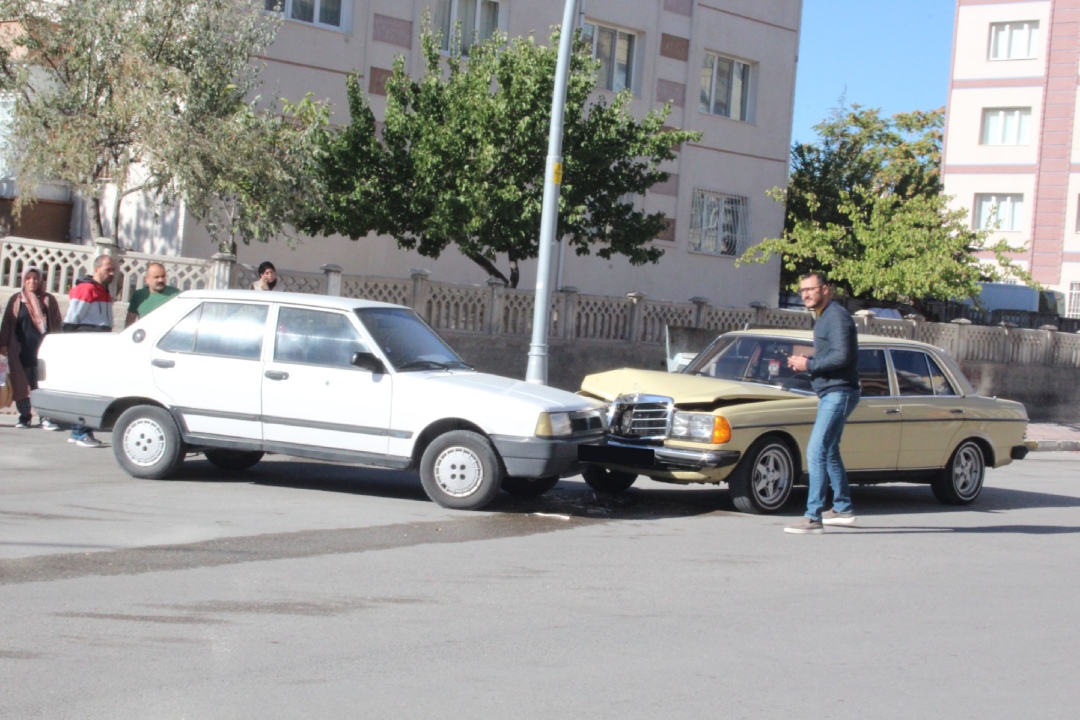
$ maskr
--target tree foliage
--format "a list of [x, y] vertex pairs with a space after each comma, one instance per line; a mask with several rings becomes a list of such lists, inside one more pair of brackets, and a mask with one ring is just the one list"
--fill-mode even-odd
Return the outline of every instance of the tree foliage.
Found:
[[[320, 181], [327, 189], [325, 212], [310, 216], [303, 227], [311, 232], [338, 233], [357, 239], [373, 232], [393, 236], [399, 246], [436, 259], [450, 245], [511, 287], [517, 285], [519, 260], [537, 256], [551, 104], [558, 50], [557, 31], [544, 48], [529, 38], [496, 37], [471, 47], [465, 59], [454, 41], [449, 59], [440, 53], [439, 39], [426, 20], [421, 39], [427, 74], [417, 80], [406, 75], [404, 59], [398, 58], [386, 87], [385, 124], [380, 130], [357, 78], [348, 79], [351, 124], [327, 139]], [[674, 157], [672, 146], [701, 137], [698, 133], [662, 128], [670, 108], [651, 112], [639, 121], [629, 114], [630, 92], [589, 104], [597, 67], [582, 44], [572, 57], [564, 121], [563, 164], [558, 233], [578, 255], [625, 256], [635, 265], [658, 261], [663, 251], [649, 245], [665, 226], [663, 213], [646, 213], [634, 203], [650, 187], [669, 178], [659, 164]], [[498, 268], [500, 255], [508, 259], [507, 274]]]
[[[20, 188], [19, 204], [30, 201], [42, 183], [63, 182], [88, 199], [87, 207], [92, 234], [102, 235], [106, 217], [118, 241], [121, 199], [144, 190], [160, 204], [183, 198], [214, 235], [224, 239], [268, 239], [286, 219], [278, 209], [304, 188], [303, 164], [311, 155], [301, 147], [315, 136], [326, 115], [308, 101], [284, 108], [285, 117], [258, 111], [249, 98], [258, 86], [259, 67], [252, 59], [274, 40], [280, 20], [257, 0], [0, 0], [0, 15], [12, 24], [0, 39], [0, 87], [17, 98], [7, 151]], [[109, 185], [117, 189], [111, 207], [102, 207]]]
[[[784, 236], [770, 239], [748, 250], [739, 261], [763, 262], [778, 253], [783, 259], [782, 284], [793, 288], [804, 273], [823, 270], [834, 284], [853, 297], [881, 300], [906, 300], [975, 298], [980, 284], [1014, 276], [1027, 281], [1030, 277], [1008, 257], [1021, 249], [1002, 241], [991, 242], [989, 232], [971, 230], [966, 209], [950, 209], [950, 198], [942, 193], [941, 162], [943, 111], [905, 113], [883, 119], [877, 110], [854, 106], [838, 109], [817, 127], [819, 143], [793, 145], [788, 188], [770, 191], [773, 199], [787, 204]], [[991, 252], [999, 264], [980, 263], [979, 253]]]

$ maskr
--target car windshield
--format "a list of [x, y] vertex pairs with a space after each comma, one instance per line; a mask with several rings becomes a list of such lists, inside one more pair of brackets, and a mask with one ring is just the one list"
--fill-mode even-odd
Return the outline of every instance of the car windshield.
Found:
[[797, 373], [788, 367], [787, 358], [793, 355], [813, 355], [812, 343], [795, 339], [752, 336], [725, 335], [718, 338], [681, 371], [685, 374], [705, 376], [725, 380], [763, 384], [801, 392], [810, 392], [810, 379], [808, 373]]
[[391, 365], [399, 371], [438, 369], [471, 369], [470, 365], [461, 360], [451, 348], [420, 318], [411, 310], [395, 308], [368, 308], [356, 310], [357, 315]]

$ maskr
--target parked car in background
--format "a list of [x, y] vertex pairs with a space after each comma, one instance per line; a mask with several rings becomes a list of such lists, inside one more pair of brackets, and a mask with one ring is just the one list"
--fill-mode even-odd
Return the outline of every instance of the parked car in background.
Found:
[[136, 478], [174, 477], [187, 454], [200, 453], [220, 469], [241, 470], [253, 466], [268, 452], [377, 467], [418, 470], [428, 497], [447, 508], [474, 509], [487, 505], [501, 489], [522, 494], [541, 494], [578, 468], [578, 446], [603, 439], [603, 404], [568, 392], [474, 371], [410, 308], [376, 302], [300, 294], [245, 291], [191, 291], [182, 294], [119, 334], [51, 335], [40, 349], [40, 384], [32, 400], [46, 417], [113, 431], [112, 442], [117, 463]]
[[[580, 447], [581, 458], [591, 463], [583, 473], [587, 483], [600, 490], [617, 491], [628, 489], [640, 474], [665, 483], [727, 483], [736, 508], [746, 512], [767, 513], [782, 509], [796, 484], [806, 484], [806, 448], [817, 411], [818, 398], [811, 392], [809, 374], [790, 371], [786, 359], [793, 354], [813, 355], [813, 338], [809, 331], [749, 330], [721, 335], [677, 374], [624, 368], [585, 377], [579, 394], [608, 403], [607, 445]], [[942, 503], [962, 505], [974, 501], [982, 489], [986, 467], [1000, 467], [1025, 456], [1026, 409], [1017, 402], [979, 396], [956, 364], [943, 350], [919, 342], [859, 335], [859, 359], [862, 399], [846, 425], [841, 450], [852, 483], [927, 482]]]

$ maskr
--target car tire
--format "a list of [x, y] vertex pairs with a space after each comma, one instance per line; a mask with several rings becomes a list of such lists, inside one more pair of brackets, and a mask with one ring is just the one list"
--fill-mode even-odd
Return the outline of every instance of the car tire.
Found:
[[209, 449], [204, 452], [206, 460], [219, 469], [231, 472], [238, 472], [249, 469], [258, 463], [264, 456], [264, 451], [247, 451], [223, 449]]
[[596, 465], [587, 465], [582, 472], [582, 476], [587, 484], [595, 490], [603, 492], [618, 493], [627, 491], [637, 479], [637, 475], [629, 472], [612, 470]]
[[984, 482], [986, 465], [984, 452], [977, 442], [967, 439], [959, 445], [951, 456], [948, 464], [931, 483], [931, 488], [935, 496], [941, 503], [949, 505], [966, 505], [974, 501], [980, 493]]
[[166, 479], [174, 475], [184, 460], [186, 449], [175, 421], [170, 413], [161, 407], [148, 405], [138, 405], [128, 409], [121, 414], [113, 430], [112, 447], [118, 464], [133, 477], [147, 479]]
[[728, 479], [729, 491], [736, 509], [744, 513], [765, 514], [777, 512], [785, 505], [790, 496], [796, 476], [796, 465], [790, 446], [779, 437], [765, 437], [756, 441], [745, 454]]
[[503, 478], [501, 489], [511, 494], [519, 496], [540, 496], [554, 488], [561, 479], [557, 476], [537, 478], [519, 477], [512, 477], [508, 476]]
[[498, 493], [503, 479], [502, 465], [496, 452], [489, 440], [479, 433], [463, 430], [455, 430], [443, 434], [434, 439], [424, 452], [420, 463], [420, 478], [425, 491], [431, 500], [445, 508], [472, 510], [479, 509], [490, 503]]

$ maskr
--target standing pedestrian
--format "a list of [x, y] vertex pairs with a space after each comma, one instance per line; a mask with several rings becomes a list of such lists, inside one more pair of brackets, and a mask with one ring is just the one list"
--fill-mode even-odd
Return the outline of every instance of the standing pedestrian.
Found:
[[[27, 266], [22, 273], [21, 290], [9, 299], [0, 322], [0, 355], [8, 357], [8, 379], [19, 416], [15, 428], [26, 429], [31, 427], [32, 411], [29, 393], [38, 387], [38, 350], [46, 334], [60, 331], [62, 324], [59, 306], [55, 297], [45, 291], [42, 271], [34, 266]], [[56, 430], [60, 427], [47, 418], [41, 418], [41, 428], [48, 430]]]
[[269, 261], [265, 261], [259, 264], [257, 271], [260, 277], [252, 284], [252, 290], [271, 291], [278, 289], [278, 279], [275, 266]]
[[128, 307], [125, 324], [125, 328], [156, 309], [181, 292], [178, 288], [168, 285], [166, 269], [162, 263], [153, 261], [148, 264], [145, 278], [146, 286], [134, 292]]
[[[785, 527], [785, 532], [796, 534], [821, 534], [824, 525], [849, 525], [855, 522], [847, 474], [841, 457], [840, 446], [844, 425], [860, 399], [858, 363], [857, 331], [850, 314], [838, 303], [833, 301], [832, 289], [822, 272], [815, 272], [804, 276], [800, 283], [800, 292], [805, 306], [817, 315], [813, 331], [814, 356], [794, 355], [788, 358], [788, 366], [797, 372], [809, 372], [811, 384], [819, 399], [818, 411], [807, 449], [809, 488], [806, 514], [800, 522]], [[833, 508], [823, 513], [827, 481], [832, 484]]]
[[[93, 273], [78, 280], [69, 293], [69, 306], [64, 321], [64, 332], [111, 332], [113, 304], [108, 286], [112, 283], [116, 270], [116, 264], [112, 257], [105, 255], [96, 257], [93, 266]], [[72, 434], [68, 441], [83, 447], [100, 447], [102, 444], [85, 425], [78, 423], [72, 426]]]

